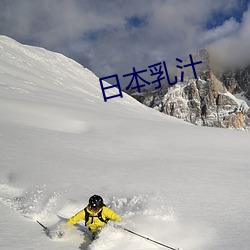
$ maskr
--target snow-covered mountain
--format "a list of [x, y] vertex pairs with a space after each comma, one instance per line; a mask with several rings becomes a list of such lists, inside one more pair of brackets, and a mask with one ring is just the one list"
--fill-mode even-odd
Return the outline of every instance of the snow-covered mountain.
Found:
[[242, 131], [215, 129], [194, 126], [146, 107], [124, 93], [124, 98], [114, 98], [104, 102], [98, 78], [91, 72], [65, 56], [39, 48], [22, 45], [8, 37], [0, 36], [0, 43], [0, 203], [1, 221], [0, 248], [6, 250], [21, 249], [55, 249], [110, 250], [163, 249], [160, 246], [110, 225], [105, 228], [95, 242], [91, 243], [84, 235], [84, 222], [66, 232], [64, 238], [52, 240], [45, 235], [40, 226], [36, 223], [37, 219], [51, 228], [60, 220], [57, 215], [67, 218], [79, 211], [87, 204], [89, 196], [96, 193], [102, 195], [106, 204], [122, 216], [123, 220], [122, 225], [131, 230], [172, 247], [180, 247], [186, 250], [210, 250], [214, 249], [227, 250], [248, 250], [250, 245], [249, 234], [250, 203], [249, 199], [250, 191], [249, 150], [250, 134]]
[[[204, 49], [193, 55], [194, 62], [202, 61], [203, 62], [195, 67], [199, 78], [195, 80], [193, 70], [189, 67], [177, 70], [177, 75], [179, 80], [177, 84], [171, 87], [166, 87], [159, 90], [150, 90], [139, 94], [133, 93], [132, 96], [145, 105], [156, 109], [163, 113], [173, 116], [194, 124], [203, 126], [229, 128], [244, 129], [248, 130], [250, 127], [250, 119], [249, 96], [250, 87], [249, 68], [241, 70], [228, 71], [223, 73], [216, 72], [215, 64], [211, 61], [211, 56], [208, 50]], [[184, 71], [184, 82], [181, 81], [181, 72]], [[182, 64], [190, 64], [189, 58]]]

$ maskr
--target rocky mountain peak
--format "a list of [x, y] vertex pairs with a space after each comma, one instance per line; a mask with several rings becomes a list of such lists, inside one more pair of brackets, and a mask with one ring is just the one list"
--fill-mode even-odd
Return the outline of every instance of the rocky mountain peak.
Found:
[[[211, 70], [210, 63], [210, 55], [207, 49], [202, 49], [192, 55], [192, 57], [194, 62], [202, 61], [202, 63], [195, 66], [196, 71], [197, 75], [206, 77], [207, 73], [207, 72]], [[181, 71], [185, 72], [184, 73], [184, 78], [186, 81], [194, 78], [194, 74], [192, 68], [193, 67], [186, 67], [182, 69], [178, 69], [177, 67], [177, 73], [178, 79], [181, 79]], [[190, 62], [190, 58], [188, 57], [183, 61], [183, 65], [189, 64]]]
[[[168, 115], [174, 116], [197, 125], [228, 128], [243, 129], [250, 129], [250, 110], [246, 101], [237, 98], [232, 94], [239, 93], [245, 93], [244, 96], [247, 97], [246, 93], [250, 93], [249, 87], [250, 83], [250, 68], [239, 71], [233, 71], [221, 73], [215, 73], [215, 66], [212, 62], [210, 53], [207, 49], [203, 49], [193, 54], [192, 57], [194, 62], [202, 61], [202, 63], [195, 66], [196, 72], [198, 77], [195, 80], [192, 67], [187, 67], [177, 70], [178, 83], [170, 87], [163, 89], [145, 92], [139, 95], [133, 94], [136, 99], [148, 106], [156, 109]], [[185, 65], [190, 63], [190, 59], [189, 57], [182, 63]], [[182, 70], [184, 73], [184, 79], [181, 81]]]

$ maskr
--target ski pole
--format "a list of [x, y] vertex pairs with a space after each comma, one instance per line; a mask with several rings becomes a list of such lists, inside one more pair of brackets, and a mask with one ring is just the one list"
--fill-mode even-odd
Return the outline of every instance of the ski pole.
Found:
[[37, 223], [40, 225], [45, 229], [43, 230], [47, 230], [49, 229], [37, 220]]
[[181, 250], [178, 248], [174, 248], [166, 245], [162, 243], [156, 241], [144, 236], [130, 230], [125, 228], [121, 228], [124, 230], [130, 233], [145, 239], [152, 242], [167, 248], [173, 250]]

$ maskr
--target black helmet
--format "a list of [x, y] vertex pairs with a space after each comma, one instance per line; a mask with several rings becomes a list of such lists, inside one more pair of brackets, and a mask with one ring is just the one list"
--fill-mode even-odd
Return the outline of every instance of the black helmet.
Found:
[[91, 196], [89, 200], [89, 204], [90, 208], [94, 210], [98, 210], [104, 206], [103, 200], [101, 196], [97, 195], [92, 195], [94, 196]]

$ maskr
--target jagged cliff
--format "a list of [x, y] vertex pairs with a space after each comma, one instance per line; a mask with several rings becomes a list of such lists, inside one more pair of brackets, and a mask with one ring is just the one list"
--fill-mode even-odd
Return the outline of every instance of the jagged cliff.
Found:
[[[246, 101], [236, 98], [233, 94], [239, 93], [246, 98], [250, 98], [250, 92], [249, 88], [250, 84], [250, 67], [244, 69], [221, 73], [216, 75], [212, 69], [209, 54], [207, 50], [204, 49], [193, 55], [194, 61], [201, 61], [203, 63], [195, 66], [198, 78], [194, 80], [194, 75], [191, 67], [180, 70], [178, 69], [177, 75], [179, 80], [177, 84], [157, 90], [149, 90], [144, 92], [139, 95], [134, 92], [132, 96], [144, 104], [168, 115], [174, 116], [197, 125], [216, 127], [243, 129], [250, 129], [250, 110]], [[184, 80], [181, 82], [181, 71], [184, 71]], [[183, 64], [189, 63], [188, 59]]]
[[240, 94], [248, 100], [250, 100], [250, 64], [249, 66], [243, 69], [237, 68], [239, 69], [229, 70], [226, 72], [219, 74], [218, 75], [218, 79], [224, 83], [228, 91], [233, 94]]

